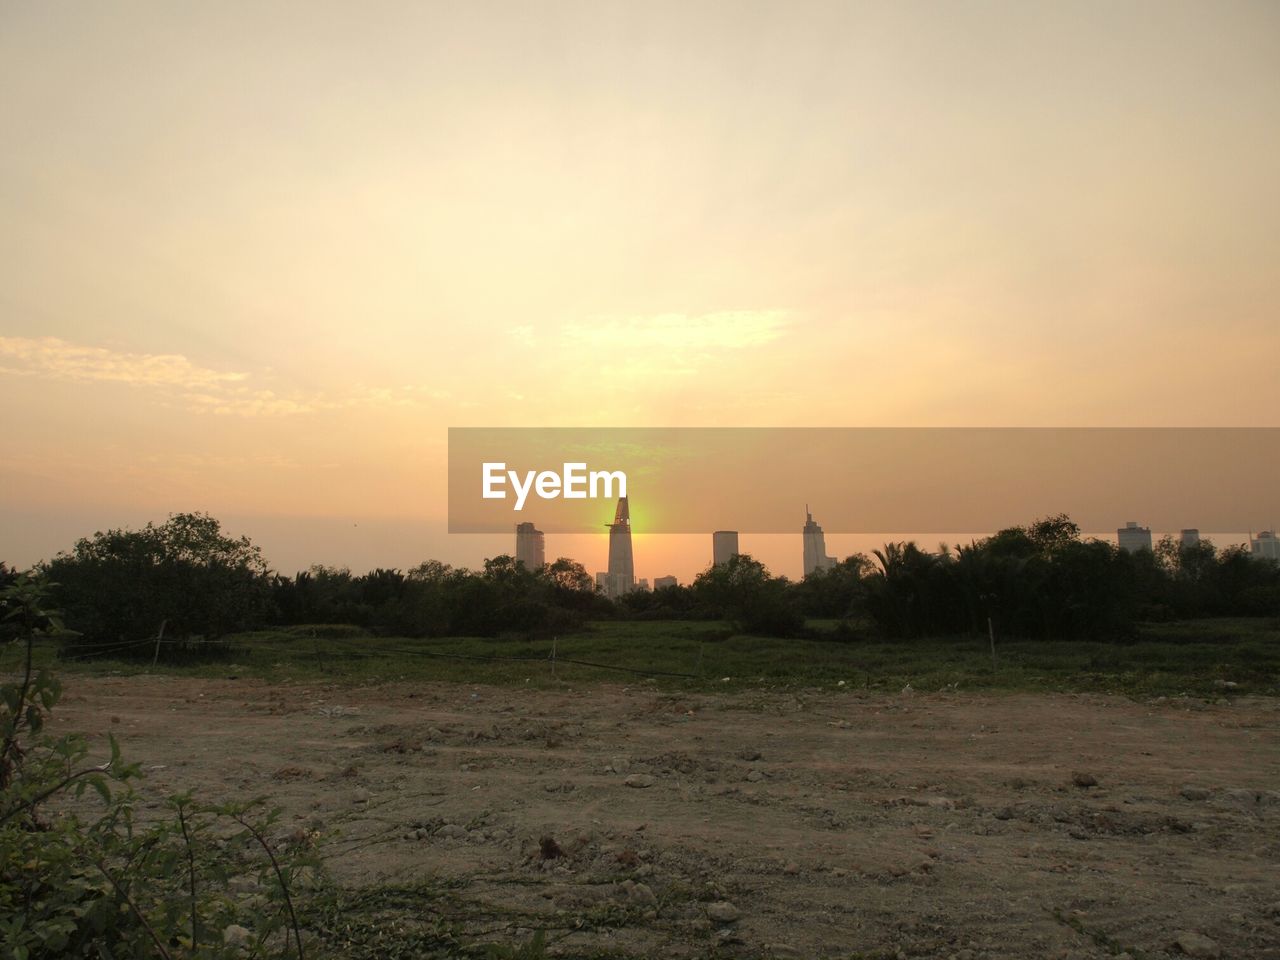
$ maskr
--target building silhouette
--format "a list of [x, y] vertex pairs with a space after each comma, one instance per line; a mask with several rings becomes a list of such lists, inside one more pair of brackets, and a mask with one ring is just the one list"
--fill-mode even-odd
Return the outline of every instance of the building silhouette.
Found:
[[609, 526], [609, 556], [607, 572], [596, 574], [597, 587], [611, 599], [623, 596], [636, 588], [633, 557], [628, 497], [621, 497], [618, 501], [613, 522]]
[[1124, 527], [1117, 530], [1117, 539], [1120, 549], [1133, 553], [1143, 550], [1152, 550], [1152, 537], [1150, 528], [1141, 526], [1137, 522], [1129, 521]]
[[804, 563], [803, 567], [805, 576], [833, 567], [836, 563], [836, 558], [826, 555], [825, 539], [822, 527], [815, 522], [806, 504], [806, 520], [803, 530]]
[[1181, 548], [1185, 549], [1193, 547], [1198, 545], [1200, 541], [1200, 534], [1198, 529], [1194, 528], [1185, 528], [1180, 531], [1179, 538], [1179, 544]]
[[545, 563], [545, 542], [544, 533], [536, 528], [532, 522], [523, 522], [516, 525], [516, 546], [515, 557], [517, 562], [523, 564], [528, 571], [538, 571]]
[[1280, 562], [1280, 538], [1278, 538], [1275, 530], [1260, 531], [1256, 538], [1250, 535], [1250, 548], [1251, 554], [1254, 558], [1271, 560]]
[[738, 531], [715, 531], [713, 535], [713, 565], [727, 564], [731, 558], [739, 553]]
[[654, 590], [659, 590], [667, 588], [672, 588], [678, 586], [678, 579], [673, 575], [658, 577], [654, 580]]

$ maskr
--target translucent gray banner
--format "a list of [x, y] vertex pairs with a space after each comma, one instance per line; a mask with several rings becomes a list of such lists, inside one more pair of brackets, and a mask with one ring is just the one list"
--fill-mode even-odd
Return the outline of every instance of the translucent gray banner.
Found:
[[632, 529], [637, 533], [701, 533], [723, 529], [755, 534], [795, 532], [810, 514], [829, 533], [988, 532], [1053, 514], [1067, 513], [1087, 532], [1111, 531], [1132, 521], [1156, 530], [1254, 530], [1271, 526], [1280, 513], [1280, 428], [451, 428], [449, 432], [449, 531], [455, 533], [509, 533], [517, 523], [529, 522], [545, 533], [597, 532], [613, 520], [624, 474]]

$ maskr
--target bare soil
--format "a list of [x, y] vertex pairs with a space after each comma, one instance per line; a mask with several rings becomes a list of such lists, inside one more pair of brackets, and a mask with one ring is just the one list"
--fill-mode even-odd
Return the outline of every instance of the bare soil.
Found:
[[642, 957], [729, 956], [1086, 957], [1179, 955], [1174, 940], [1187, 931], [1208, 936], [1227, 958], [1280, 958], [1280, 701], [1131, 700], [1084, 695], [871, 695], [861, 692], [666, 695], [646, 687], [596, 686], [558, 690], [448, 685], [321, 686], [163, 677], [78, 678], [56, 712], [58, 729], [118, 734], [127, 759], [142, 761], [154, 796], [193, 788], [207, 801], [270, 793], [296, 831], [320, 830], [332, 877], [347, 887], [437, 882], [451, 893], [447, 905], [425, 902], [417, 923], [446, 908], [489, 940], [525, 938], [538, 925], [553, 929], [553, 954], [613, 951]]

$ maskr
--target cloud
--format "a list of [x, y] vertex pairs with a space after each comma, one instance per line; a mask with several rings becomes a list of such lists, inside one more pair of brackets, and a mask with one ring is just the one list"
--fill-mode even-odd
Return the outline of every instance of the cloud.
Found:
[[61, 381], [118, 383], [159, 392], [166, 400], [197, 413], [227, 416], [260, 417], [294, 416], [357, 407], [406, 407], [428, 402], [447, 402], [449, 398], [433, 387], [412, 385], [361, 389], [338, 395], [319, 393], [282, 393], [251, 384], [248, 373], [221, 371], [201, 367], [180, 354], [127, 353], [94, 346], [85, 346], [53, 337], [34, 338], [0, 337], [0, 373]]
[[721, 311], [696, 315], [672, 313], [626, 318], [602, 318], [566, 324], [562, 331], [568, 340], [600, 348], [638, 351], [657, 349], [680, 352], [708, 352], [718, 350], [736, 350], [762, 346], [783, 336], [791, 320], [785, 311], [765, 311]]
[[220, 392], [204, 392], [186, 393], [181, 397], [188, 407], [197, 412], [253, 417], [260, 416], [283, 416], [316, 412], [325, 409], [335, 409], [346, 404], [326, 400], [320, 396], [306, 398], [281, 396], [270, 390], [254, 390], [245, 388]]
[[0, 337], [0, 372], [73, 381], [96, 381], [117, 382], [143, 386], [162, 386], [188, 388], [205, 388], [244, 381], [249, 376], [245, 373], [218, 371], [198, 366], [180, 354], [153, 354], [120, 352], [101, 347], [83, 346], [53, 337], [32, 338]]

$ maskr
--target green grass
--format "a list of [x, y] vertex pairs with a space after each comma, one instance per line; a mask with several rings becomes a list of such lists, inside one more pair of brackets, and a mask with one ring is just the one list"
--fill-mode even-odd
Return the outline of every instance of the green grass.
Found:
[[[552, 670], [552, 640], [453, 638], [433, 639], [309, 636], [300, 628], [237, 634], [227, 659], [187, 665], [101, 659], [57, 663], [61, 673], [104, 674], [160, 673], [201, 677], [257, 677], [272, 681], [334, 681], [348, 683], [431, 681], [527, 685], [541, 687], [610, 682], [688, 690], [829, 687], [897, 692], [909, 683], [915, 690], [1032, 690], [1112, 692], [1134, 696], [1179, 695], [1280, 695], [1280, 623], [1274, 620], [1222, 619], [1145, 626], [1135, 643], [997, 640], [997, 658], [993, 665], [986, 638], [953, 638], [907, 641], [764, 638], [732, 634], [724, 624], [693, 622], [600, 622], [554, 641], [557, 662]], [[10, 672], [17, 667], [16, 650], [4, 650], [0, 671]], [[41, 662], [52, 663], [57, 653], [49, 641], [40, 650]], [[616, 669], [576, 664], [572, 660], [589, 661]], [[648, 671], [688, 676], [644, 676]], [[818, 632], [831, 625], [815, 620]]]

